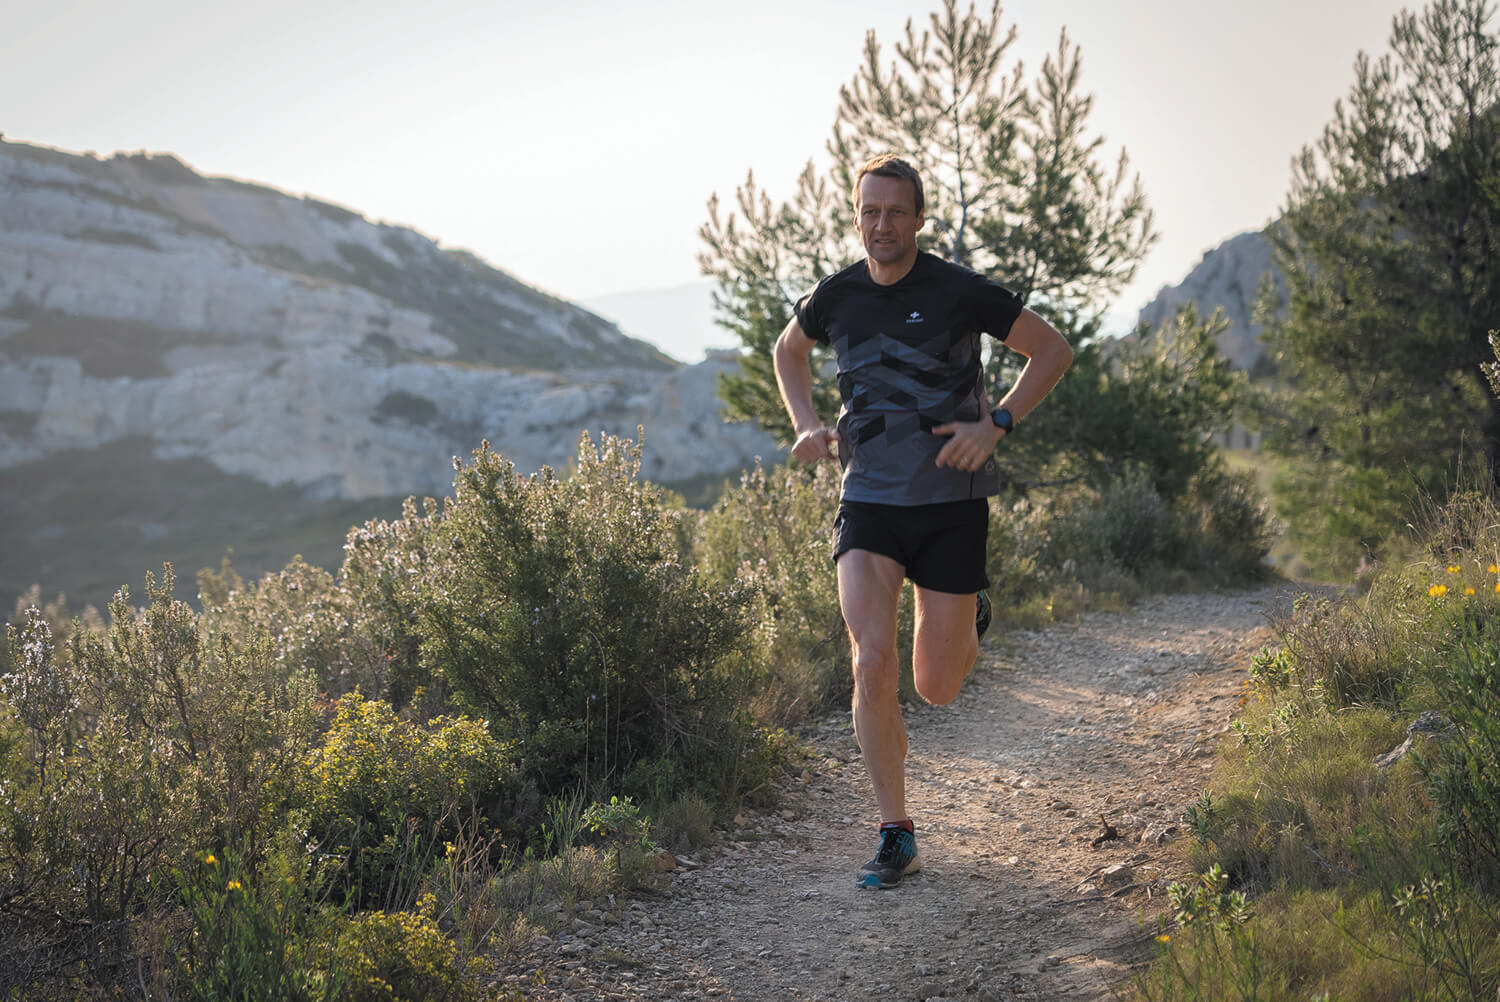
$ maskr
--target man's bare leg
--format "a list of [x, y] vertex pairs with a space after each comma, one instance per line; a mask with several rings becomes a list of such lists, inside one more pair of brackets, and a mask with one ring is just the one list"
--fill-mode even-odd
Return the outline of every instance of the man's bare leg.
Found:
[[972, 669], [978, 655], [978, 639], [975, 626], [976, 593], [955, 594], [916, 587], [915, 592], [915, 628], [913, 658], [914, 681], [918, 692], [928, 702], [944, 706], [956, 698], [966, 677]]
[[905, 569], [892, 558], [856, 548], [841, 555], [836, 564], [841, 608], [851, 639], [854, 678], [853, 713], [855, 732], [874, 791], [882, 822], [895, 822], [907, 819], [904, 789], [904, 761], [907, 751], [907, 738], [899, 703], [899, 677], [897, 655], [897, 611]]

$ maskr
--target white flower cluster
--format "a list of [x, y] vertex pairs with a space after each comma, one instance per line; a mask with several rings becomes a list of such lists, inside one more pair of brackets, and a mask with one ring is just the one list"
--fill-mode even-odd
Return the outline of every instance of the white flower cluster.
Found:
[[18, 630], [10, 630], [11, 647], [18, 655], [13, 671], [0, 677], [0, 694], [13, 709], [24, 725], [35, 731], [43, 731], [78, 707], [78, 700], [71, 682], [54, 658], [54, 645], [51, 629], [41, 611], [35, 605], [26, 609], [24, 622]]

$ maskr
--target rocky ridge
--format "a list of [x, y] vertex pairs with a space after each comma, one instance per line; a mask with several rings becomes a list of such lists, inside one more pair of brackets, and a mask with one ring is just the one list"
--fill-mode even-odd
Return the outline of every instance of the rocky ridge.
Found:
[[373, 223], [345, 209], [239, 181], [203, 177], [170, 156], [119, 155], [107, 160], [0, 142], [0, 409], [0, 469], [137, 435], [150, 436], [161, 459], [204, 457], [225, 472], [343, 499], [444, 492], [451, 481], [451, 461], [486, 438], [524, 471], [567, 463], [582, 429], [630, 434], [642, 423], [650, 432], [644, 475], [668, 482], [740, 469], [775, 446], [754, 428], [719, 421], [714, 382], [726, 359], [685, 368], [584, 309], [538, 292], [463, 252], [448, 251], [409, 228]]
[[1266, 352], [1259, 339], [1266, 326], [1254, 321], [1254, 311], [1263, 277], [1270, 272], [1285, 302], [1285, 281], [1273, 268], [1271, 244], [1262, 231], [1249, 231], [1233, 236], [1207, 252], [1199, 263], [1176, 285], [1164, 287], [1138, 316], [1138, 322], [1153, 331], [1172, 321], [1180, 307], [1192, 303], [1204, 318], [1221, 309], [1229, 325], [1217, 340], [1218, 348], [1239, 370], [1253, 370]]
[[170, 155], [118, 154], [106, 159], [0, 140], [0, 512], [0, 605], [34, 582], [96, 603], [163, 560], [175, 561], [182, 579], [233, 547], [248, 575], [278, 568], [297, 551], [336, 565], [346, 518], [398, 512], [401, 498], [449, 494], [454, 462], [486, 440], [523, 473], [569, 465], [584, 431], [632, 437], [644, 426], [642, 477], [692, 490], [781, 455], [774, 441], [753, 425], [724, 423], [716, 393], [717, 376], [737, 364], [729, 352], [686, 367], [584, 308], [537, 291], [466, 252], [447, 249], [410, 228], [375, 222], [339, 206], [238, 180], [203, 176]]

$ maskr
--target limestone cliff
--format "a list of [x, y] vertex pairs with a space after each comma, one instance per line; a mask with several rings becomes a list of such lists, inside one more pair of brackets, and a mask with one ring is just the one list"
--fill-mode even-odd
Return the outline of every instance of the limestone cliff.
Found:
[[[55, 589], [35, 536], [41, 531], [52, 554], [67, 548], [89, 506], [53, 525], [25, 530], [13, 515], [56, 488], [60, 457], [128, 450], [145, 481], [187, 470], [209, 471], [312, 504], [448, 494], [454, 455], [465, 456], [484, 438], [524, 471], [567, 464], [583, 430], [632, 435], [645, 425], [644, 476], [668, 484], [735, 474], [759, 456], [776, 460], [775, 444], [752, 426], [723, 424], [714, 390], [717, 373], [733, 363], [723, 358], [685, 367], [585, 309], [534, 290], [466, 252], [449, 250], [409, 228], [377, 223], [346, 209], [242, 181], [202, 176], [169, 155], [120, 154], [104, 159], [0, 140], [0, 498], [9, 528], [0, 531], [0, 602], [33, 580]], [[75, 494], [98, 497], [109, 489], [80, 483]]]
[[[1219, 349], [1240, 369], [1251, 370], [1264, 355], [1264, 348], [1259, 339], [1265, 327], [1253, 321], [1254, 308], [1263, 276], [1274, 273], [1270, 243], [1260, 231], [1250, 231], [1232, 237], [1206, 253], [1200, 262], [1177, 285], [1164, 287], [1139, 315], [1139, 321], [1154, 331], [1171, 320], [1182, 305], [1192, 302], [1204, 317], [1211, 316], [1216, 309], [1222, 309], [1230, 325], [1218, 339]], [[1284, 293], [1284, 281], [1276, 274], [1277, 287]]]

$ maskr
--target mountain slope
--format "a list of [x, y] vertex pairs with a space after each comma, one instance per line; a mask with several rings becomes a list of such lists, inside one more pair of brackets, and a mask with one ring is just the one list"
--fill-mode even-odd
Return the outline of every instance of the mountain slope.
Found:
[[[452, 461], [487, 439], [523, 472], [569, 463], [582, 430], [634, 436], [638, 424], [647, 428], [643, 474], [656, 482], [701, 484], [777, 454], [773, 443], [755, 428], [722, 423], [713, 385], [726, 359], [685, 367], [577, 305], [538, 292], [466, 252], [447, 250], [411, 229], [376, 223], [345, 209], [236, 180], [203, 177], [171, 156], [135, 154], [102, 159], [0, 140], [0, 514], [0, 603], [31, 583], [77, 591], [75, 567], [109, 565], [83, 598], [94, 602], [164, 558], [189, 577], [208, 546], [265, 552], [246, 572], [275, 568], [290, 557], [300, 528], [374, 510], [394, 513], [406, 495], [444, 495], [451, 487]], [[317, 555], [336, 568], [344, 524], [329, 531]], [[186, 496], [198, 496], [214, 510], [181, 509]], [[114, 556], [130, 553], [135, 564], [115, 568]], [[228, 533], [210, 545], [210, 526]]]
[[1231, 237], [1204, 254], [1203, 258], [1177, 285], [1164, 287], [1139, 315], [1139, 321], [1153, 331], [1170, 322], [1183, 305], [1193, 303], [1203, 317], [1208, 317], [1221, 308], [1230, 324], [1217, 340], [1219, 348], [1239, 369], [1252, 370], [1265, 354], [1259, 339], [1265, 325], [1254, 322], [1254, 310], [1261, 282], [1266, 274], [1271, 273], [1284, 302], [1285, 282], [1273, 268], [1270, 243], [1261, 231], [1248, 231]]

